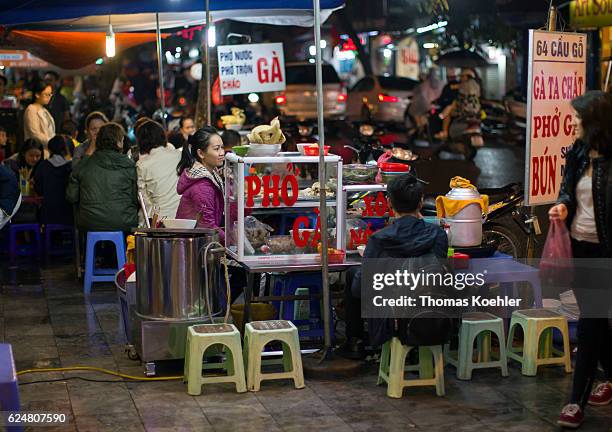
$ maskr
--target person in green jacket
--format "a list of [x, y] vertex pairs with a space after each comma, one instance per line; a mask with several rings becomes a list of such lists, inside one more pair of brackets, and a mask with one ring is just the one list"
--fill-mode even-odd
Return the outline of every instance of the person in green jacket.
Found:
[[92, 156], [83, 159], [75, 168], [71, 175], [66, 195], [68, 201], [76, 206], [77, 226], [84, 231], [117, 231], [130, 232], [138, 226], [138, 217], [137, 175], [134, 162], [122, 153], [122, 149], [125, 132], [119, 124], [111, 122], [101, 127], [96, 139], [96, 149]]

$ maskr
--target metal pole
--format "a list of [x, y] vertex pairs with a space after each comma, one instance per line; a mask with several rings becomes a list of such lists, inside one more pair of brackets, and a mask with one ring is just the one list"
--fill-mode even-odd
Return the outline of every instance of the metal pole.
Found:
[[204, 46], [205, 54], [205, 76], [207, 104], [206, 119], [207, 126], [211, 124], [211, 85], [210, 64], [209, 41], [209, 30], [211, 21], [210, 12], [210, 7], [209, 0], [206, 0], [206, 14], [205, 37], [205, 48]]
[[603, 91], [607, 92], [609, 87], [610, 78], [612, 69], [612, 58], [610, 58], [609, 57], [607, 70], [605, 84], [603, 90]]
[[[326, 168], [324, 152], [325, 139], [324, 120], [323, 88], [322, 75], [322, 63], [320, 17], [320, 0], [313, 0], [314, 16], [314, 30], [316, 53], [316, 62], [315, 66], [316, 72], [317, 111], [318, 123], [319, 147], [319, 172], [320, 194], [319, 200], [320, 214], [320, 223], [322, 246], [322, 274], [323, 308], [324, 336], [324, 349], [322, 359], [325, 359], [330, 352], [332, 347], [330, 326], [331, 322], [330, 309], [330, 296], [328, 268], [328, 252], [326, 192]], [[335, 209], [339, 212], [343, 209]], [[335, 193], [341, 193], [339, 190]]]
[[160, 28], [159, 15], [160, 14], [156, 13], [156, 40], [157, 46], [158, 68], [159, 83], [160, 97], [162, 116], [162, 124], [164, 129], [166, 129], [165, 97], [164, 78], [163, 65], [162, 48], [162, 44]]

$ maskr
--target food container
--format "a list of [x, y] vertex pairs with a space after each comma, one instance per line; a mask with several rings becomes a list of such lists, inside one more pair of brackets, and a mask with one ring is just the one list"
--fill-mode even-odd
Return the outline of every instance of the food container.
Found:
[[304, 156], [306, 155], [305, 150], [305, 148], [310, 146], [317, 145], [316, 143], [298, 143], [297, 146], [299, 153]]
[[456, 270], [464, 269], [468, 269], [469, 267], [469, 262], [470, 256], [466, 254], [460, 253], [455, 252], [451, 258], [452, 268]]
[[242, 145], [238, 146], [234, 146], [232, 149], [233, 152], [237, 155], [241, 157], [246, 157], [249, 151], [250, 146], [248, 145]]
[[[345, 259], [346, 253], [345, 251], [336, 249], [328, 248], [328, 263], [331, 264], [340, 264], [344, 263]], [[323, 253], [319, 252], [319, 262], [322, 258], [322, 254]]]
[[228, 125], [224, 125], [224, 127], [226, 130], [239, 131], [242, 129], [243, 125], [239, 124], [226, 124]]
[[291, 235], [281, 235], [279, 236], [271, 236], [268, 240], [267, 244], [272, 254], [281, 255], [286, 255], [291, 254], [295, 251], [296, 247], [295, 243]]
[[[313, 145], [309, 145], [304, 148], [304, 154], [307, 156], [319, 156], [319, 146], [315, 144], [311, 144]], [[324, 155], [327, 156], [329, 152], [330, 146], [324, 146]]]
[[410, 171], [410, 167], [409, 165], [398, 163], [382, 162], [378, 164], [378, 166], [381, 170], [382, 171], [388, 173], [406, 173]]
[[352, 183], [361, 184], [370, 182], [374, 179], [376, 175], [378, 170], [375, 165], [359, 164], [350, 164], [343, 166], [343, 179], [348, 183]]
[[248, 151], [248, 157], [271, 157], [276, 156], [280, 152], [281, 148], [281, 144], [264, 144], [250, 143]]
[[[450, 227], [450, 246], [465, 247], [479, 246], [482, 242], [482, 226], [484, 221], [480, 204], [473, 203], [466, 206], [452, 217], [446, 217], [446, 220]], [[476, 189], [468, 188], [454, 188], [446, 194], [446, 197], [453, 200], [463, 201], [467, 200], [480, 199], [481, 195]]]

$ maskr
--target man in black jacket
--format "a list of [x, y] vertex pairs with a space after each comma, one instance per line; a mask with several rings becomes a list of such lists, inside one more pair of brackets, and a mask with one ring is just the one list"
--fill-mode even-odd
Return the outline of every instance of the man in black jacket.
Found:
[[18, 183], [12, 171], [3, 165], [0, 165], [0, 229], [2, 229], [16, 212], [20, 203], [20, 193]]
[[[428, 254], [432, 254], [440, 258], [446, 258], [448, 250], [448, 240], [446, 234], [440, 227], [425, 222], [420, 213], [423, 203], [423, 186], [412, 174], [406, 174], [395, 179], [388, 184], [387, 191], [390, 204], [397, 218], [394, 223], [376, 233], [369, 238], [364, 254], [364, 259], [385, 258], [415, 258]], [[346, 324], [347, 342], [343, 348], [346, 356], [350, 358], [358, 358], [363, 357], [363, 344], [362, 340], [364, 335], [363, 321], [361, 317], [361, 269], [358, 269], [345, 291]]]

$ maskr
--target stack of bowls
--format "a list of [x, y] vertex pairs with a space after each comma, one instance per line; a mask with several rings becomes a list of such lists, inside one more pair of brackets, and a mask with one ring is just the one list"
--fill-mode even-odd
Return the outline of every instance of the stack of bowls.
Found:
[[380, 162], [379, 166], [383, 183], [388, 183], [395, 178], [404, 174], [408, 173], [410, 170], [410, 166], [405, 164], [384, 162]]

